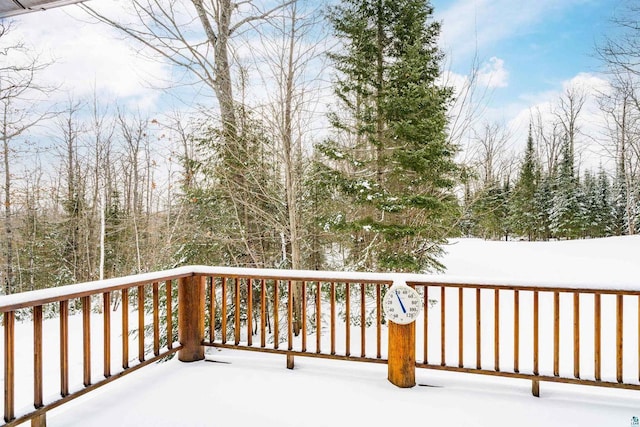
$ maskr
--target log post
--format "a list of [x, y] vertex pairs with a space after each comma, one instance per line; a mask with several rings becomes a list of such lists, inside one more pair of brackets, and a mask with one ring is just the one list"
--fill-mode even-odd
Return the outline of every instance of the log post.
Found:
[[540, 397], [540, 381], [538, 380], [532, 380], [532, 395], [536, 397]]
[[205, 294], [205, 280], [204, 276], [190, 276], [179, 279], [178, 290], [178, 332], [179, 342], [183, 347], [178, 353], [179, 360], [183, 362], [190, 362], [204, 359], [204, 347], [202, 343], [204, 339], [204, 316]]
[[43, 413], [43, 414], [35, 416], [31, 421], [31, 427], [46, 427], [47, 423], [46, 422], [46, 413]]
[[286, 365], [287, 369], [294, 369], [294, 355], [289, 353], [287, 353], [286, 358]]
[[393, 384], [401, 388], [410, 388], [416, 386], [415, 377], [415, 321], [405, 325], [397, 324], [389, 320], [388, 359], [388, 380]]

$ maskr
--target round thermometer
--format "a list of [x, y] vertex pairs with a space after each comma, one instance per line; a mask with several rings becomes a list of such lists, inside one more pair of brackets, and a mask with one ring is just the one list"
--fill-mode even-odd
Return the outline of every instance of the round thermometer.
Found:
[[415, 321], [422, 309], [421, 298], [417, 291], [407, 285], [401, 284], [394, 284], [389, 289], [385, 295], [383, 301], [383, 308], [387, 319], [395, 323], [404, 325]]

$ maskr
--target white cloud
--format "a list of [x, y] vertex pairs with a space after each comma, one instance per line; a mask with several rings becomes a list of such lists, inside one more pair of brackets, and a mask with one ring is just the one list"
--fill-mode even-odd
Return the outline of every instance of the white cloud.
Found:
[[478, 84], [488, 88], [503, 88], [508, 86], [509, 72], [505, 69], [503, 60], [494, 56], [490, 58], [488, 62], [482, 65], [478, 72]]
[[563, 82], [563, 89], [568, 89], [572, 87], [583, 89], [587, 95], [596, 95], [609, 92], [611, 90], [611, 86], [608, 81], [597, 75], [592, 73], [583, 72], [578, 74], [568, 81]]
[[579, 134], [576, 140], [576, 164], [583, 169], [596, 169], [601, 165], [608, 167], [612, 165], [609, 153], [602, 147], [607, 141], [603, 141], [606, 125], [605, 119], [599, 107], [597, 98], [599, 94], [607, 93], [610, 89], [609, 82], [597, 74], [585, 73], [580, 73], [570, 79], [563, 81], [557, 90], [521, 95], [521, 103], [512, 105], [506, 110], [511, 112], [508, 117], [508, 126], [520, 153], [524, 149], [529, 125], [539, 114], [544, 123], [550, 124], [558, 118], [553, 113], [561, 96], [570, 88], [581, 89], [585, 95], [585, 102], [578, 117], [578, 128]]
[[[148, 104], [153, 91], [150, 87], [163, 81], [169, 74], [169, 67], [158, 62], [150, 60], [136, 53], [130, 40], [125, 39], [115, 30], [103, 24], [89, 23], [87, 15], [74, 6], [23, 15], [16, 19], [16, 36], [39, 52], [44, 59], [51, 59], [55, 62], [46, 69], [42, 76], [44, 81], [51, 85], [59, 86], [77, 97], [91, 95], [95, 90], [98, 94], [120, 98], [140, 98], [144, 104]], [[118, 2], [110, 1], [113, 7], [118, 7]]]

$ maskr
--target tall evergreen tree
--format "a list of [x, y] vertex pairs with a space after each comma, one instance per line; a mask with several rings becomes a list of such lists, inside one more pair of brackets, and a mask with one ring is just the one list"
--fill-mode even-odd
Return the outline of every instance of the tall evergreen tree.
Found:
[[597, 212], [596, 219], [598, 223], [600, 236], [611, 236], [613, 229], [613, 210], [611, 196], [611, 186], [606, 172], [602, 166], [601, 166], [598, 173], [597, 182], [597, 193], [598, 193], [596, 206]]
[[539, 169], [536, 157], [531, 127], [530, 127], [523, 161], [517, 181], [514, 187], [510, 205], [510, 218], [514, 233], [518, 235], [525, 236], [531, 241], [535, 239], [537, 230], [538, 218], [535, 201], [539, 177]]
[[575, 174], [573, 152], [569, 139], [565, 137], [562, 147], [561, 157], [561, 161], [556, 181], [556, 189], [553, 196], [553, 207], [551, 213], [551, 227], [553, 232], [557, 237], [574, 238], [579, 235], [581, 226], [580, 221], [580, 206], [578, 196], [578, 189], [577, 180]]
[[589, 171], [585, 171], [582, 186], [583, 188], [582, 193], [584, 197], [582, 209], [582, 222], [584, 225], [584, 232], [586, 237], [599, 237], [603, 235], [600, 219], [599, 203], [598, 184], [597, 178]]
[[551, 227], [551, 217], [553, 205], [553, 195], [555, 187], [555, 175], [541, 177], [535, 196], [535, 210], [537, 214], [537, 227], [540, 237], [544, 240], [549, 240], [552, 234]]
[[442, 267], [436, 259], [441, 250], [439, 245], [447, 233], [449, 216], [456, 205], [452, 192], [455, 148], [448, 143], [446, 136], [446, 114], [452, 95], [451, 89], [438, 84], [442, 56], [437, 46], [440, 24], [432, 20], [433, 9], [428, 0], [347, 0], [332, 8], [329, 15], [335, 34], [342, 44], [342, 51], [330, 55], [338, 72], [334, 90], [340, 102], [339, 113], [331, 114], [334, 135], [321, 149], [329, 160], [332, 180], [350, 203], [344, 206], [340, 228], [352, 238], [351, 262], [355, 269], [417, 271]]
[[509, 182], [505, 181], [502, 185], [498, 182], [486, 186], [476, 195], [472, 209], [475, 222], [475, 227], [474, 234], [482, 237], [486, 239], [499, 239], [503, 238], [507, 240], [511, 230], [509, 218], [510, 188]]
[[628, 205], [627, 198], [628, 193], [623, 163], [619, 161], [614, 180], [612, 199], [612, 219], [613, 235], [624, 235], [628, 234], [629, 226], [629, 218], [627, 206]]

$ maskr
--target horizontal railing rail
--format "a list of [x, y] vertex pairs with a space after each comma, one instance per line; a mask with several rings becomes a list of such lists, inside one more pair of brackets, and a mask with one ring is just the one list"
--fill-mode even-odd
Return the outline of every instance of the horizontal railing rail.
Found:
[[[415, 324], [416, 367], [532, 380], [532, 392], [538, 396], [540, 382], [558, 382], [640, 390], [640, 291], [625, 283], [613, 289], [591, 284], [514, 284], [496, 280], [490, 283], [443, 276], [254, 269], [190, 266], [176, 269], [0, 297], [0, 311], [3, 315], [4, 391], [4, 421], [8, 427], [30, 420], [33, 425], [46, 425], [46, 412], [142, 367], [178, 353], [181, 361], [204, 359], [204, 346], [284, 354], [289, 368], [294, 368], [294, 356], [299, 356], [389, 364], [389, 330], [381, 304], [385, 293], [392, 284], [404, 283], [419, 291], [424, 309]], [[16, 370], [16, 356], [33, 355], [27, 372]], [[50, 334], [56, 334], [56, 345], [46, 349], [43, 344]], [[57, 318], [52, 324], [44, 319]]]

